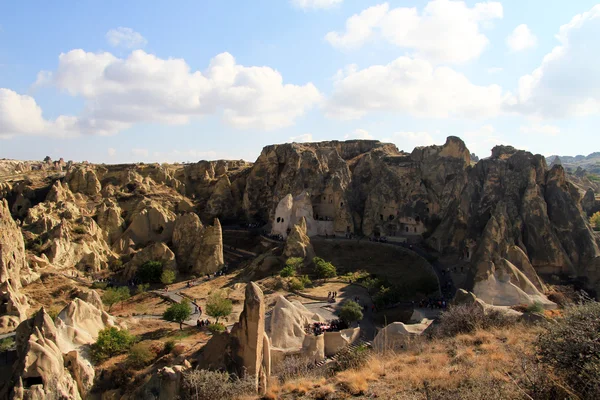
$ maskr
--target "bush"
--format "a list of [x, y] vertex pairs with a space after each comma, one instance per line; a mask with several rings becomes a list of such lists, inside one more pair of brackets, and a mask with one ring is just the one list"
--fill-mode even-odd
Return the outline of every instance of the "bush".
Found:
[[103, 293], [102, 300], [105, 305], [109, 306], [109, 313], [111, 310], [113, 305], [114, 305], [129, 298], [130, 296], [130, 292], [128, 287], [123, 286], [118, 288], [109, 288]]
[[582, 398], [596, 399], [600, 397], [600, 302], [589, 302], [582, 305], [572, 306], [565, 309], [564, 317], [556, 320], [554, 324], [548, 324], [547, 333], [540, 336], [537, 342], [538, 352], [542, 361], [546, 362], [553, 366], [558, 374], [564, 377], [570, 388]]
[[136, 293], [139, 294], [145, 293], [148, 289], [149, 288], [149, 284], [147, 283], [143, 284], [138, 284], [136, 288]]
[[183, 330], [182, 325], [186, 320], [190, 318], [191, 314], [191, 310], [189, 302], [186, 298], [180, 303], [175, 303], [168, 307], [163, 314], [163, 318], [168, 321], [180, 323], [180, 330]]
[[164, 270], [161, 275], [160, 280], [164, 285], [168, 285], [174, 282], [175, 278], [175, 272], [171, 270]]
[[10, 349], [15, 346], [15, 341], [13, 337], [6, 337], [8, 338], [1, 339], [0, 342], [0, 352], [3, 352]]
[[115, 272], [117, 272], [123, 269], [123, 263], [120, 258], [119, 260], [118, 258], [110, 261], [109, 266], [110, 271]]
[[289, 265], [286, 265], [280, 272], [280, 276], [283, 277], [293, 277], [296, 273], [296, 271], [294, 267]]
[[357, 347], [352, 349], [351, 348], [347, 348], [337, 354], [333, 370], [337, 372], [342, 371], [349, 369], [356, 369], [360, 368], [366, 364], [368, 360], [369, 356], [369, 352], [367, 347], [363, 345]]
[[355, 321], [359, 321], [363, 319], [363, 315], [361, 306], [357, 303], [353, 301], [348, 301], [343, 304], [341, 309], [338, 314], [340, 318], [344, 321], [349, 324]]
[[210, 316], [216, 319], [216, 323], [218, 324], [219, 318], [228, 316], [232, 311], [232, 304], [231, 300], [227, 299], [222, 291], [217, 290], [211, 293], [208, 298], [206, 304], [206, 313]]
[[139, 266], [136, 275], [138, 279], [145, 283], [159, 283], [162, 274], [163, 264], [158, 261], [149, 261]]
[[304, 285], [301, 280], [295, 277], [294, 277], [290, 279], [289, 284], [289, 288], [294, 291], [299, 291], [304, 289], [305, 288]]
[[93, 282], [91, 286], [92, 289], [101, 289], [103, 290], [107, 288], [108, 284], [105, 282]]
[[595, 212], [590, 218], [590, 223], [594, 229], [595, 230], [600, 230], [600, 212]]
[[544, 309], [543, 305], [539, 302], [534, 302], [534, 303], [528, 306], [527, 305], [526, 311], [530, 313], [543, 313], [545, 309]]
[[303, 275], [299, 277], [300, 282], [301, 282], [304, 287], [308, 287], [312, 285], [312, 281], [310, 279], [307, 275]]
[[462, 305], [452, 306], [441, 314], [436, 332], [437, 336], [454, 336], [473, 332], [478, 329], [487, 329], [497, 327], [504, 327], [515, 323], [518, 318], [508, 315], [501, 311], [491, 310], [486, 313], [478, 304], [460, 304]]
[[301, 268], [303, 264], [304, 260], [303, 258], [299, 257], [292, 257], [287, 259], [285, 265], [294, 268], [294, 270], [297, 270]]
[[208, 400], [221, 399], [226, 400], [239, 398], [245, 395], [256, 395], [253, 383], [253, 377], [241, 380], [236, 377], [232, 377], [227, 373], [200, 369], [187, 372], [184, 375], [184, 383], [183, 388], [187, 393], [187, 398], [198, 400]]
[[337, 272], [335, 266], [319, 257], [312, 258], [315, 265], [315, 272], [318, 277], [322, 279], [326, 279], [331, 278], [337, 276]]
[[127, 360], [128, 364], [135, 368], [141, 368], [146, 366], [150, 364], [154, 359], [156, 355], [151, 349], [150, 345], [146, 343], [137, 343], [131, 347], [128, 353]]
[[224, 332], [226, 329], [225, 325], [224, 325], [220, 323], [212, 323], [214, 324], [209, 324], [208, 329], [212, 334]]
[[164, 345], [163, 352], [166, 354], [170, 354], [173, 350], [175, 348], [176, 342], [173, 340], [169, 340], [164, 343]]
[[96, 363], [125, 352], [130, 349], [132, 345], [136, 342], [136, 337], [131, 334], [126, 330], [120, 330], [115, 327], [110, 327], [104, 329], [99, 332], [98, 337], [95, 343], [91, 345], [91, 357]]
[[300, 357], [290, 356], [284, 358], [277, 366], [273, 373], [273, 375], [277, 377], [281, 383], [285, 383], [286, 381], [301, 378], [311, 377], [316, 372], [314, 369], [314, 362], [306, 357]]

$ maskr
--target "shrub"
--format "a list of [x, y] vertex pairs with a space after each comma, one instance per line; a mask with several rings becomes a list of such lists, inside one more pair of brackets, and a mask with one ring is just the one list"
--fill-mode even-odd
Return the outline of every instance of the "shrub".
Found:
[[299, 277], [300, 282], [301, 282], [304, 287], [308, 287], [312, 285], [312, 281], [310, 279], [307, 275], [303, 275]]
[[312, 258], [315, 265], [315, 271], [318, 277], [324, 279], [332, 278], [338, 275], [335, 266], [319, 257]]
[[304, 259], [300, 257], [292, 257], [287, 259], [285, 265], [288, 266], [292, 267], [295, 270], [301, 269]]
[[283, 277], [293, 277], [296, 273], [296, 271], [294, 267], [289, 265], [286, 265], [280, 272], [280, 276]]
[[600, 398], [600, 302], [589, 302], [582, 305], [572, 306], [565, 309], [564, 317], [556, 320], [553, 324], [548, 324], [546, 334], [541, 335], [537, 341], [538, 353], [543, 361], [553, 366], [558, 374], [563, 376], [572, 390], [579, 394], [581, 398]]
[[109, 307], [109, 313], [111, 310], [113, 305], [114, 305], [129, 298], [130, 296], [130, 292], [128, 287], [123, 286], [118, 288], [108, 288], [104, 293], [102, 297], [103, 303]]
[[160, 282], [162, 271], [163, 266], [161, 262], [157, 261], [149, 261], [139, 266], [136, 275], [138, 279], [145, 283], [156, 283]]
[[256, 395], [253, 384], [253, 377], [241, 380], [236, 377], [232, 377], [227, 373], [200, 369], [187, 372], [184, 375], [184, 383], [183, 388], [187, 393], [187, 398], [198, 400], [206, 400], [221, 399], [226, 400], [239, 398], [245, 395]]
[[534, 303], [528, 306], [526, 310], [527, 312], [532, 313], [542, 313], [544, 312], [544, 308], [542, 304], [539, 302], [534, 302]]
[[206, 303], [206, 311], [208, 315], [216, 319], [217, 324], [220, 318], [228, 316], [232, 311], [232, 304], [231, 300], [227, 299], [222, 291], [213, 291], [209, 296]]
[[180, 330], [183, 330], [182, 325], [186, 320], [190, 318], [191, 314], [191, 310], [188, 299], [184, 299], [181, 303], [175, 303], [170, 306], [163, 314], [163, 318], [168, 321], [180, 323]]
[[595, 230], [600, 230], [600, 212], [595, 212], [590, 218], [590, 223], [594, 229]]
[[95, 343], [91, 345], [91, 357], [96, 362], [100, 362], [106, 359], [125, 352], [130, 349], [132, 345], [136, 342], [136, 337], [131, 334], [126, 330], [120, 330], [115, 327], [111, 327], [103, 329], [99, 332], [98, 337]]
[[148, 289], [149, 288], [149, 284], [147, 283], [143, 284], [138, 284], [136, 288], [136, 293], [139, 294], [145, 293]]
[[220, 323], [212, 323], [214, 324], [209, 324], [208, 329], [212, 334], [224, 332], [226, 329], [225, 325], [224, 325]]
[[8, 338], [1, 339], [0, 342], [0, 352], [3, 352], [10, 349], [15, 346], [15, 341], [13, 337], [6, 337]]
[[131, 348], [128, 352], [127, 360], [128, 364], [135, 368], [141, 368], [150, 364], [154, 359], [156, 355], [151, 349], [149, 344], [145, 343], [137, 343], [131, 347]]
[[369, 352], [367, 346], [361, 345], [355, 348], [347, 348], [337, 354], [335, 364], [333, 370], [337, 372], [349, 369], [357, 369], [363, 366], [367, 363], [369, 356]]
[[436, 332], [437, 336], [454, 336], [460, 334], [464, 334], [473, 332], [478, 329], [485, 329], [508, 326], [516, 322], [516, 317], [508, 315], [501, 311], [491, 310], [486, 313], [478, 304], [460, 304], [462, 305], [452, 306], [441, 314]]
[[277, 377], [281, 383], [285, 383], [286, 381], [300, 378], [304, 378], [312, 376], [314, 372], [314, 362], [306, 357], [300, 357], [290, 356], [284, 358], [277, 366], [273, 373], [273, 375]]
[[299, 291], [304, 289], [305, 288], [304, 285], [301, 280], [295, 277], [294, 277], [290, 279], [289, 284], [290, 289], [295, 291]]
[[123, 263], [120, 258], [119, 260], [118, 258], [110, 261], [109, 266], [110, 271], [115, 272], [117, 272], [123, 269]]
[[93, 282], [91, 286], [92, 289], [101, 289], [103, 290], [107, 288], [108, 284], [105, 282]]
[[362, 320], [363, 316], [362, 310], [361, 306], [357, 303], [353, 301], [348, 301], [344, 303], [344, 304], [338, 314], [340, 318], [344, 321], [349, 324], [353, 322]]
[[163, 352], [166, 354], [170, 354], [173, 350], [175, 348], [176, 342], [173, 340], [169, 340], [164, 343], [164, 345]]
[[160, 280], [164, 285], [168, 285], [174, 282], [175, 278], [175, 274], [174, 271], [170, 270], [164, 270], [161, 275]]

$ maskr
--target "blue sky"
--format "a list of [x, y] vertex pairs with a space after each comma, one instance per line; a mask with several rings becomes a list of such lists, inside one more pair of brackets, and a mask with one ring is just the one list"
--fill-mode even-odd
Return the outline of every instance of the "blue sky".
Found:
[[39, 159], [46, 157], [112, 163], [138, 161], [192, 161], [223, 158], [255, 160], [263, 146], [273, 143], [370, 138], [393, 142], [408, 152], [415, 146], [443, 142], [447, 135], [460, 136], [479, 156], [487, 156], [494, 144], [509, 144], [541, 154], [585, 154], [600, 150], [600, 82], [599, 63], [600, 5], [593, 1], [528, 0], [495, 2], [438, 0], [424, 1], [284, 0], [225, 1], [172, 1], [0, 2], [0, 158]]

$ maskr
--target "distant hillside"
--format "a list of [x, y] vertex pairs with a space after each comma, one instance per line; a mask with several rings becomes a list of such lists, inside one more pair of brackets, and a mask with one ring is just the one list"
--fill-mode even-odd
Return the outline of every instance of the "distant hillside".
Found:
[[564, 167], [572, 172], [576, 171], [578, 167], [580, 167], [591, 173], [600, 174], [600, 152], [595, 152], [586, 156], [580, 155], [574, 156], [560, 156], [554, 155], [547, 158], [548, 164], [552, 164], [558, 158]]

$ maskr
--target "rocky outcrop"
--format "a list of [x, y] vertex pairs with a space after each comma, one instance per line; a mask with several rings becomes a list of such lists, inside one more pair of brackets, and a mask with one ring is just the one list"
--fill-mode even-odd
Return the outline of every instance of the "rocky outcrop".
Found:
[[[137, 246], [144, 246], [152, 242], [168, 242], [172, 236], [176, 216], [162, 205], [153, 200], [145, 200], [138, 204], [131, 218], [131, 222], [119, 240], [122, 243], [132, 242]], [[125, 248], [128, 246], [120, 246]]]
[[324, 322], [323, 318], [319, 315], [310, 311], [303, 305], [297, 301], [291, 302], [282, 296], [278, 296], [270, 318], [268, 334], [270, 336], [272, 347], [292, 351], [296, 351], [302, 348], [306, 336], [305, 327], [315, 322]]
[[261, 289], [253, 281], [246, 285], [244, 307], [239, 320], [232, 328], [230, 333], [217, 334], [212, 337], [200, 352], [197, 360], [199, 368], [218, 369], [225, 369], [236, 374], [241, 377], [247, 377], [252, 380], [254, 386], [259, 393], [265, 393], [271, 370], [271, 355], [270, 342], [265, 332], [265, 310], [264, 297]]
[[110, 199], [106, 199], [97, 207], [97, 222], [104, 232], [106, 241], [111, 245], [115, 243], [121, 236], [123, 232], [124, 220], [121, 215], [122, 214], [122, 210], [114, 200]]
[[432, 324], [433, 320], [424, 319], [420, 322], [415, 324], [405, 324], [401, 322], [395, 322], [386, 326], [378, 332], [373, 342], [373, 348], [380, 352], [395, 351], [405, 349], [412, 339], [423, 334], [429, 327]]
[[192, 272], [202, 275], [215, 272], [224, 264], [222, 234], [221, 226], [218, 219], [215, 219], [213, 226], [203, 226], [198, 216], [194, 213], [187, 213], [177, 218], [175, 222], [172, 239], [177, 259], [177, 263], [180, 270], [187, 272]]
[[19, 322], [26, 318], [27, 300], [19, 291], [22, 284], [21, 279], [21, 275], [26, 276], [29, 270], [25, 256], [25, 247], [22, 233], [10, 214], [7, 201], [5, 200], [0, 200], [0, 307], [0, 332], [13, 330]]
[[94, 170], [91, 168], [85, 166], [81, 166], [75, 168], [67, 174], [64, 181], [68, 184], [71, 191], [88, 195], [93, 196], [100, 194], [102, 188], [99, 180]]
[[304, 259], [307, 258], [310, 260], [315, 257], [315, 253], [310, 242], [310, 239], [307, 234], [306, 219], [303, 217], [292, 229], [291, 233], [287, 238], [284, 253], [285, 257], [299, 257]]
[[155, 243], [137, 252], [129, 262], [124, 265], [124, 278], [128, 280], [135, 277], [138, 268], [145, 263], [151, 261], [157, 261], [162, 263], [164, 269], [176, 270], [175, 254], [163, 243]]

